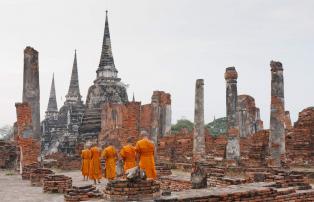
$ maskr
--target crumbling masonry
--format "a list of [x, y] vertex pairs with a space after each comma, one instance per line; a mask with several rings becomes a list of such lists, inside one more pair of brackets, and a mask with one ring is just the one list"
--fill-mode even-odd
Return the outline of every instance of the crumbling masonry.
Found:
[[227, 68], [226, 69], [225, 75], [226, 85], [226, 100], [227, 120], [227, 124], [228, 142], [226, 150], [226, 158], [229, 160], [234, 160], [238, 161], [240, 157], [239, 135], [238, 118], [237, 108], [238, 104], [237, 85], [237, 81], [238, 75], [236, 70], [235, 67], [229, 67]]
[[284, 86], [283, 71], [282, 64], [279, 62], [271, 61], [270, 65], [271, 67], [271, 102], [270, 125], [269, 147], [271, 159], [270, 160], [270, 166], [281, 167], [281, 161], [285, 161], [285, 118], [284, 95]]
[[34, 138], [39, 140], [41, 135], [40, 124], [40, 97], [39, 76], [38, 53], [39, 52], [30, 47], [26, 47], [24, 50], [24, 62], [23, 85], [23, 91], [22, 102], [25, 103], [29, 103], [30, 106], [32, 111], [32, 117], [33, 133], [32, 135]]

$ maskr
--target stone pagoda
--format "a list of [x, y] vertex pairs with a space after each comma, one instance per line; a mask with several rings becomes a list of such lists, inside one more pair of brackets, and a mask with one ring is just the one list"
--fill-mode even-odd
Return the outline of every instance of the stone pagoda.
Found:
[[58, 110], [56, 96], [55, 85], [54, 78], [54, 74], [53, 76], [50, 90], [50, 94], [47, 109], [45, 113], [45, 118], [42, 122], [42, 140], [41, 138], [42, 144], [42, 150], [45, 152], [49, 152], [47, 151], [51, 150], [51, 146], [56, 144], [59, 135], [58, 134], [60, 130], [58, 119]]
[[43, 136], [42, 141], [42, 149], [44, 153], [51, 153], [59, 151], [70, 155], [75, 153], [75, 148], [78, 136], [78, 129], [81, 123], [85, 108], [85, 107], [82, 101], [82, 97], [80, 93], [78, 76], [77, 59], [77, 55], [75, 51], [71, 77], [69, 88], [64, 104], [58, 112], [55, 89], [54, 79], [53, 77], [51, 88], [50, 96], [46, 113], [46, 117], [42, 123]]
[[86, 99], [86, 107], [81, 126], [79, 130], [80, 136], [80, 140], [84, 142], [88, 140], [95, 142], [98, 141], [98, 136], [101, 129], [101, 106], [105, 103], [111, 103], [124, 104], [128, 102], [128, 97], [126, 89], [126, 85], [122, 83], [120, 78], [118, 78], [118, 71], [115, 66], [113, 57], [112, 53], [110, 36], [108, 20], [107, 11], [106, 12], [106, 16], [104, 34], [103, 39], [102, 50], [99, 65], [95, 75], [97, 75], [93, 85], [89, 87], [88, 93]]
[[85, 107], [82, 101], [80, 92], [78, 75], [77, 60], [77, 55], [75, 51], [71, 77], [70, 83], [68, 91], [64, 105], [60, 108], [59, 113], [59, 123], [63, 129], [64, 127], [66, 132], [59, 139], [60, 143], [58, 147], [60, 151], [69, 154], [73, 154], [75, 149], [76, 142], [78, 137], [78, 130], [81, 123], [85, 108]]

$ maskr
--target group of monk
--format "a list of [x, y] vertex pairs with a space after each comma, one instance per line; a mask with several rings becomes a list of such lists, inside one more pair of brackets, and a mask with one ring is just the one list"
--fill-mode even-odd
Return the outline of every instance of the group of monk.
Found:
[[89, 149], [87, 145], [81, 153], [82, 163], [81, 172], [82, 170], [83, 180], [87, 180], [89, 179], [94, 180], [95, 185], [97, 181], [99, 184], [102, 177], [102, 173], [101, 160], [103, 158], [105, 161], [105, 170], [104, 177], [109, 180], [115, 179], [117, 174], [116, 171], [116, 164], [119, 159], [123, 160], [123, 169], [126, 174], [127, 169], [128, 170], [137, 166], [137, 165], [145, 171], [147, 178], [155, 179], [156, 177], [155, 163], [154, 159], [155, 147], [153, 142], [146, 137], [145, 137], [137, 142], [135, 148], [132, 144], [132, 139], [128, 137], [127, 144], [123, 146], [118, 154], [114, 146], [110, 145], [104, 148], [103, 151], [94, 143]]

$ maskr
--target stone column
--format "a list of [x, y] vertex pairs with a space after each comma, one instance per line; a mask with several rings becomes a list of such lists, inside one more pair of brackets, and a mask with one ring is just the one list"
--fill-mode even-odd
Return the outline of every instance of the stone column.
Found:
[[204, 159], [205, 153], [205, 146], [204, 125], [204, 80], [199, 78], [196, 82], [195, 93], [195, 105], [194, 120], [194, 124], [193, 145], [193, 161], [199, 161]]
[[195, 101], [194, 122], [193, 145], [193, 158], [192, 171], [191, 176], [192, 188], [196, 189], [203, 188], [207, 187], [207, 174], [203, 168], [203, 166], [205, 159], [205, 147], [204, 124], [204, 80], [202, 79], [198, 79], [197, 81], [196, 79], [195, 96]]
[[271, 104], [270, 125], [269, 148], [271, 160], [269, 166], [278, 167], [282, 166], [281, 162], [285, 160], [285, 118], [284, 95], [284, 84], [283, 71], [282, 64], [279, 62], [271, 61], [270, 65], [271, 67]]
[[32, 114], [33, 136], [33, 138], [38, 139], [40, 139], [41, 130], [40, 129], [40, 95], [39, 76], [38, 55], [38, 51], [30, 47], [26, 47], [24, 51], [24, 62], [23, 85], [23, 96], [22, 101], [27, 103], [31, 106]]
[[229, 160], [233, 160], [237, 162], [239, 161], [240, 157], [240, 156], [239, 133], [237, 105], [238, 100], [237, 89], [237, 81], [238, 75], [236, 70], [235, 67], [227, 67], [224, 76], [225, 76], [226, 84], [226, 98], [227, 126], [228, 142], [226, 148], [226, 158]]
[[285, 128], [288, 129], [292, 129], [293, 128], [290, 116], [290, 112], [289, 111], [285, 111]]
[[151, 104], [152, 108], [152, 116], [151, 135], [151, 139], [154, 143], [155, 147], [155, 161], [157, 164], [157, 153], [158, 141], [158, 137], [160, 132], [159, 123], [160, 117], [160, 113], [159, 100], [157, 96], [155, 96], [155, 92], [154, 91], [152, 98]]

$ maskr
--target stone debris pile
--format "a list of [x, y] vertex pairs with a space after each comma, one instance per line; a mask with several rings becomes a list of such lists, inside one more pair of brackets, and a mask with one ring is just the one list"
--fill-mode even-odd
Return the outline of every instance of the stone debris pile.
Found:
[[133, 182], [126, 180], [117, 180], [109, 181], [106, 186], [106, 187], [103, 191], [106, 199], [109, 200], [113, 201], [120, 200], [124, 201], [133, 200], [137, 201], [140, 200], [151, 200], [160, 196], [160, 183], [156, 181], [149, 179], [147, 180], [142, 180], [134, 182]]
[[17, 154], [18, 148], [15, 143], [4, 141], [5, 140], [0, 140], [0, 168], [5, 169], [9, 169], [14, 167], [15, 160], [17, 159]]
[[65, 193], [68, 189], [72, 188], [72, 178], [69, 177], [64, 175], [48, 175], [44, 177], [43, 184], [43, 192], [56, 193]]
[[103, 195], [95, 186], [91, 185], [86, 185], [88, 186], [82, 186], [78, 187], [74, 186], [72, 188], [68, 189], [64, 195], [64, 199], [66, 202], [70, 202], [85, 201], [92, 199], [100, 199], [104, 196]]
[[54, 172], [52, 170], [44, 168], [38, 168], [33, 170], [32, 170], [30, 174], [30, 180], [31, 186], [43, 186], [43, 183], [45, 176], [52, 174], [54, 174]]

